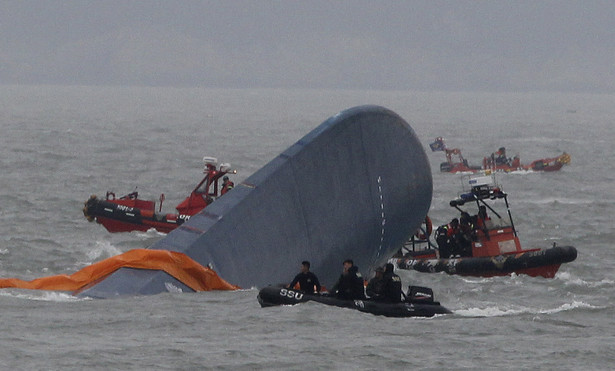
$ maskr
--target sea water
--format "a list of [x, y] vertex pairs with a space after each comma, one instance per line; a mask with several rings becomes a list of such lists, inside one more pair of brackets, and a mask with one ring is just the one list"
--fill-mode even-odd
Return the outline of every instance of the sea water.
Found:
[[[70, 274], [89, 264], [135, 248], [145, 248], [164, 236], [154, 231], [113, 234], [82, 216], [83, 203], [93, 194], [103, 197], [107, 190], [120, 195], [137, 190], [142, 198], [156, 200], [164, 192], [163, 212], [171, 212], [200, 180], [203, 156], [214, 156], [238, 170], [234, 183], [239, 183], [333, 114], [356, 105], [377, 104], [393, 110], [410, 123], [426, 149], [435, 136], [443, 136], [449, 148], [459, 148], [470, 163], [479, 165], [484, 157], [504, 145], [509, 156], [519, 154], [523, 163], [568, 152], [573, 161], [557, 173], [516, 172], [497, 176], [507, 194], [523, 248], [574, 245], [578, 250], [577, 261], [563, 265], [554, 279], [519, 276], [477, 278], [399, 271], [405, 286], [411, 284], [432, 287], [437, 299], [455, 314], [426, 319], [392, 319], [311, 303], [290, 307], [261, 308], [256, 300], [257, 287], [233, 292], [177, 293], [106, 300], [79, 299], [63, 292], [0, 289], [1, 330], [0, 365], [2, 369], [343, 369], [579, 369], [606, 370], [615, 362], [614, 262], [615, 170], [613, 164], [615, 132], [615, 95], [536, 93], [329, 91], [314, 90], [24, 86], [1, 86], [0, 91], [1, 164], [0, 193], [0, 276], [28, 279], [57, 274]], [[458, 213], [447, 204], [462, 190], [460, 175], [439, 173], [443, 152], [429, 153], [435, 187], [430, 213], [435, 225], [446, 223]], [[298, 267], [303, 256], [289, 263]]]

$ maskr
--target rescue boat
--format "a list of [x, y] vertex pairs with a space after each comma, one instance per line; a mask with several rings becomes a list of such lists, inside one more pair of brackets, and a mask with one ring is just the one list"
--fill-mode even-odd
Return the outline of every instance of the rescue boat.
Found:
[[219, 180], [229, 174], [235, 174], [236, 170], [231, 170], [230, 164], [224, 163], [217, 167], [217, 159], [213, 157], [204, 157], [204, 176], [186, 199], [176, 206], [177, 213], [160, 213], [165, 196], [161, 194], [159, 199], [160, 203], [158, 214], [155, 210], [155, 201], [139, 199], [138, 191], [116, 198], [115, 193], [107, 191], [105, 199], [99, 199], [96, 195], [92, 195], [84, 204], [83, 213], [89, 222], [95, 221], [103, 226], [110, 232], [146, 231], [152, 228], [163, 233], [168, 233], [182, 224], [192, 216], [199, 212], [232, 187], [233, 182], [227, 181], [218, 192]]
[[414, 286], [410, 286], [405, 301], [397, 303], [389, 303], [376, 301], [368, 299], [352, 300], [340, 299], [334, 296], [326, 295], [305, 293], [301, 291], [282, 287], [269, 286], [260, 290], [257, 299], [262, 307], [268, 307], [282, 305], [293, 305], [312, 301], [326, 305], [357, 310], [361, 312], [390, 317], [432, 317], [437, 314], [448, 314], [452, 312], [433, 299], [433, 292], [430, 288]]
[[[554, 245], [548, 248], [522, 249], [509, 206], [507, 195], [495, 181], [494, 174], [477, 177], [468, 175], [463, 177], [467, 182], [468, 189], [457, 198], [449, 202], [451, 206], [458, 210], [461, 214], [458, 230], [448, 232], [455, 226], [450, 224], [438, 231], [434, 231], [437, 241], [435, 245], [431, 240], [431, 221], [426, 217], [426, 222], [397, 255], [388, 260], [399, 268], [428, 273], [443, 272], [450, 274], [487, 277], [520, 274], [553, 278], [562, 264], [574, 261], [578, 255], [575, 247]], [[505, 211], [496, 211], [497, 203], [505, 205]], [[473, 217], [469, 211], [470, 205], [476, 208]]]
[[439, 151], [445, 152], [446, 157], [446, 161], [440, 164], [440, 171], [452, 173], [474, 173], [488, 170], [492, 172], [537, 171], [551, 172], [560, 170], [565, 165], [570, 164], [571, 156], [565, 152], [558, 156], [554, 157], [535, 160], [528, 164], [521, 164], [520, 157], [517, 155], [511, 158], [506, 158], [505, 150], [504, 146], [497, 151], [489, 156], [484, 157], [481, 166], [475, 165], [470, 165], [467, 160], [463, 157], [459, 148], [448, 149], [445, 145], [442, 137], [438, 137], [430, 145], [432, 152]]

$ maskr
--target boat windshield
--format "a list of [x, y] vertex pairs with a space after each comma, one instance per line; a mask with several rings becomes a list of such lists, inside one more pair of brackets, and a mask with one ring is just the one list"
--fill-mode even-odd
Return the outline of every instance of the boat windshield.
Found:
[[504, 215], [501, 216], [503, 217], [493, 217], [490, 219], [485, 221], [485, 226], [486, 226], [488, 230], [497, 229], [506, 227], [510, 227], [513, 225], [512, 224], [509, 217]]

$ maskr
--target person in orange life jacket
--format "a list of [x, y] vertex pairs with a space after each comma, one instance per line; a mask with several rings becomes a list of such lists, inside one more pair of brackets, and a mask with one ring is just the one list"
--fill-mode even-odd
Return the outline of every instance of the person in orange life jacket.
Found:
[[352, 300], [365, 298], [364, 282], [361, 273], [358, 272], [358, 267], [356, 267], [351, 259], [348, 259], [343, 262], [343, 272], [332, 288], [331, 291], [334, 295], [341, 299]]
[[394, 273], [394, 265], [388, 262], [385, 266], [385, 270], [383, 278], [384, 283], [383, 288], [383, 293], [384, 301], [392, 303], [398, 303], [401, 301], [402, 293], [402, 284], [401, 279], [398, 275]]
[[436, 241], [439, 248], [440, 258], [449, 258], [455, 249], [455, 236], [459, 231], [459, 220], [455, 217], [451, 222], [445, 225], [440, 226], [436, 231]]
[[234, 187], [234, 183], [231, 181], [230, 181], [228, 176], [224, 176], [221, 190], [221, 195], [223, 195]]
[[293, 289], [298, 282], [299, 286], [299, 290], [308, 293], [320, 292], [321, 286], [318, 279], [316, 275], [310, 271], [310, 261], [303, 261], [301, 264], [301, 271], [297, 274], [293, 280], [287, 287]]

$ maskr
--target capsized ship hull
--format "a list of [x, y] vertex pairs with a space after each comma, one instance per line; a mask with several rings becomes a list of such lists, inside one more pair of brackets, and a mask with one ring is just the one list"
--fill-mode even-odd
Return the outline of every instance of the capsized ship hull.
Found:
[[[413, 129], [394, 112], [380, 106], [360, 106], [341, 112], [327, 120], [221, 198], [191, 218], [150, 248], [181, 252], [202, 265], [211, 267], [226, 281], [244, 288], [287, 281], [294, 276], [300, 260], [311, 260], [313, 270], [324, 284], [332, 284], [338, 276], [344, 259], [352, 258], [365, 275], [394, 255], [425, 218], [432, 198], [432, 180], [428, 159]], [[156, 294], [170, 289], [193, 290], [162, 271], [121, 268], [103, 280], [83, 291], [78, 295], [104, 298], [126, 295]]]

